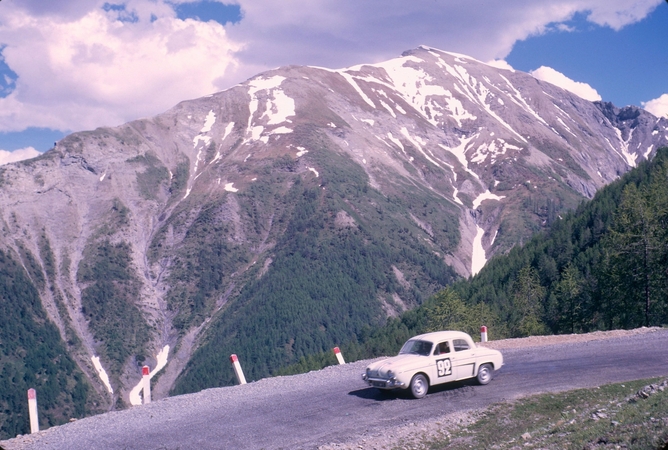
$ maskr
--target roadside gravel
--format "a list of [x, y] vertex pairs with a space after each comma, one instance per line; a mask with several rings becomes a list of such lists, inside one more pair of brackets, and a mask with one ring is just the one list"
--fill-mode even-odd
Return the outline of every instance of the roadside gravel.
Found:
[[659, 327], [642, 327], [631, 330], [598, 331], [584, 334], [571, 334], [559, 335], [537, 336], [501, 340], [495, 341], [491, 340], [480, 345], [499, 350], [507, 349], [554, 345], [581, 342], [586, 342], [605, 339], [625, 337], [648, 333], [652, 333], [662, 329]]

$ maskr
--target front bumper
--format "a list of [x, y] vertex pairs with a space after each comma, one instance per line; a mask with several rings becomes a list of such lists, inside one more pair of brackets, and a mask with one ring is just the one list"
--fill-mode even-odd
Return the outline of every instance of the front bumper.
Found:
[[382, 389], [406, 388], [406, 383], [399, 381], [394, 377], [388, 379], [384, 378], [370, 377], [366, 374], [362, 374], [362, 379], [366, 382], [371, 386]]

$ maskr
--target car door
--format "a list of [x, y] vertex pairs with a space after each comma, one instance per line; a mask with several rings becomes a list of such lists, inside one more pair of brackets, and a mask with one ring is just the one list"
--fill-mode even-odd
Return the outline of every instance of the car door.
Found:
[[476, 360], [475, 355], [475, 351], [476, 347], [464, 339], [454, 339], [452, 341], [454, 352], [452, 359], [453, 370], [456, 380], [470, 378], [474, 376], [475, 364]]
[[432, 363], [429, 374], [431, 383], [432, 385], [444, 383], [455, 380], [455, 373], [453, 369], [452, 358], [452, 344], [447, 340], [445, 340], [437, 343], [434, 347], [433, 353], [431, 357]]

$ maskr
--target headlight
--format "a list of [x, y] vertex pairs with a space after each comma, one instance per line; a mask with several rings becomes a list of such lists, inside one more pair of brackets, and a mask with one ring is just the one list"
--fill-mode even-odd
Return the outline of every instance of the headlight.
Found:
[[388, 370], [387, 372], [387, 376], [390, 377], [394, 377], [395, 375], [395, 374], [392, 370]]

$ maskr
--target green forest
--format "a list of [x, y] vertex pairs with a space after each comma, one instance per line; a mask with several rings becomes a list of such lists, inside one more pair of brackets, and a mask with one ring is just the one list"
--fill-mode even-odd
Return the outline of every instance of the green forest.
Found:
[[[575, 210], [554, 221], [549, 229], [534, 236], [526, 245], [513, 248], [508, 254], [495, 257], [473, 278], [456, 282], [431, 297], [422, 305], [379, 327], [367, 327], [356, 339], [341, 346], [342, 351], [348, 361], [396, 353], [405, 340], [416, 334], [443, 329], [457, 329], [465, 331], [478, 338], [481, 325], [487, 325], [491, 340], [541, 334], [562, 334], [668, 325], [668, 147], [659, 150], [652, 161], [644, 162], [612, 184], [600, 190], [591, 201], [585, 201]], [[336, 363], [331, 351], [302, 357], [297, 363], [280, 369], [277, 373], [290, 374], [311, 370]]]
[[[397, 294], [412, 307], [422, 304], [426, 298], [456, 280], [457, 275], [422, 237], [426, 234], [419, 229], [405, 212], [426, 216], [452, 206], [428, 192], [414, 192], [415, 203], [409, 206], [398, 197], [385, 197], [369, 187], [365, 172], [350, 160], [323, 148], [321, 152], [311, 150], [312, 157], [328, 158], [320, 166], [320, 177], [305, 180], [293, 171], [294, 160], [280, 160], [267, 169], [272, 175], [259, 180], [238, 196], [246, 219], [255, 223], [258, 230], [263, 228], [261, 217], [267, 211], [277, 211], [273, 221], [282, 225], [274, 237], [277, 242], [266, 272], [260, 276], [263, 264], [258, 263], [245, 275], [248, 281], [235, 300], [220, 313], [207, 333], [204, 343], [195, 353], [174, 387], [173, 394], [195, 392], [208, 387], [234, 384], [234, 374], [226, 358], [237, 353], [244, 364], [247, 379], [253, 380], [276, 374], [284, 367], [297, 363], [303, 358], [320, 354], [340, 343], [356, 341], [368, 326], [382, 326], [386, 317], [378, 298], [395, 308], [393, 294]], [[243, 256], [224, 239], [228, 229], [212, 220], [213, 209], [203, 209], [191, 228], [185, 243], [191, 239], [197, 243], [193, 248], [205, 248], [196, 240], [208, 240], [207, 251], [186, 253], [179, 259], [185, 263], [184, 271], [172, 270], [172, 277], [190, 281], [194, 295], [181, 297], [194, 299], [188, 309], [185, 302], [172, 302], [180, 307], [177, 320], [187, 312], [196, 313], [204, 309]], [[454, 247], [459, 239], [455, 214], [443, 214], [454, 219], [435, 230], [445, 248], [437, 248], [442, 252]], [[336, 217], [342, 211], [355, 220], [348, 226], [337, 225]], [[393, 266], [412, 282], [409, 288], [397, 281]]]
[[88, 403], [91, 389], [84, 375], [69, 356], [56, 326], [48, 319], [33, 281], [44, 283], [43, 279], [31, 280], [16, 255], [0, 249], [0, 337], [0, 439], [6, 439], [30, 432], [28, 411], [27, 390], [32, 387], [36, 390], [39, 412], [40, 428], [61, 424], [72, 418], [82, 418], [91, 412]]

